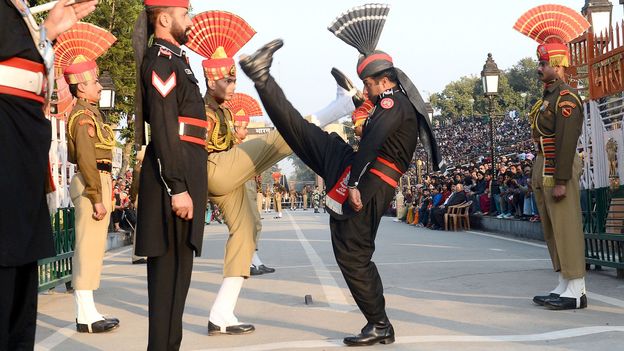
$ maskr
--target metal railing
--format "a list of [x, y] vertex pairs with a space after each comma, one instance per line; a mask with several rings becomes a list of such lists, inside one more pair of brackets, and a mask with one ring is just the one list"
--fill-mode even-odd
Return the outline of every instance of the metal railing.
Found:
[[72, 260], [74, 252], [75, 235], [74, 230], [75, 217], [74, 216], [74, 207], [60, 208], [51, 218], [56, 256], [43, 259], [38, 261], [39, 290], [40, 292], [52, 289], [59, 285], [64, 283], [67, 289], [71, 291], [72, 267]]
[[593, 264], [597, 270], [604, 266], [616, 268], [617, 278], [624, 278], [624, 225], [624, 211], [615, 209], [611, 207], [612, 199], [624, 198], [624, 190], [621, 186], [619, 189], [613, 190], [609, 188], [602, 188], [582, 190], [581, 197], [581, 202], [583, 218], [583, 228], [585, 235], [585, 250], [586, 264], [589, 266]]

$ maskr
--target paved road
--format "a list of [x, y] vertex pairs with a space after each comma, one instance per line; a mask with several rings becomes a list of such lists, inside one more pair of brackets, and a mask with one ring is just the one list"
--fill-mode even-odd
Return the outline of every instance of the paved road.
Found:
[[[589, 309], [577, 311], [548, 311], [531, 303], [532, 295], [550, 290], [556, 282], [544, 243], [510, 239], [506, 237], [475, 232], [443, 232], [416, 228], [384, 218], [376, 241], [377, 247], [374, 259], [378, 266], [384, 283], [388, 314], [395, 327], [397, 340], [395, 344], [360, 349], [397, 350], [624, 350], [624, 281], [616, 279], [613, 269], [588, 274]], [[206, 227], [203, 256], [196, 259], [184, 320], [183, 350], [261, 351], [266, 350], [323, 350], [339, 348], [345, 335], [357, 332], [365, 323], [346, 287], [332, 254], [327, 215], [297, 211], [287, 212], [282, 220], [266, 217], [259, 251], [265, 263], [276, 268], [276, 273], [251, 278], [245, 283], [237, 309], [238, 320], [256, 324], [256, 333], [242, 336], [207, 336], [207, 318], [220, 284], [226, 225], [214, 224]], [[130, 265], [130, 248], [122, 248], [107, 254], [100, 290], [95, 293], [100, 312], [120, 318], [121, 327], [110, 334], [88, 335], [75, 333], [73, 297], [59, 289], [56, 293], [40, 295], [36, 350], [124, 350], [145, 350], [147, 336], [147, 299], [145, 266]], [[304, 295], [313, 296], [313, 305], [304, 304]]]

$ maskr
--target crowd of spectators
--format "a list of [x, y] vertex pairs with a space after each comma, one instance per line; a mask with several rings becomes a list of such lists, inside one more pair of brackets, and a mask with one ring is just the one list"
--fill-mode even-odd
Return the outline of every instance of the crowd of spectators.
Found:
[[136, 221], [136, 214], [135, 203], [131, 199], [132, 171], [129, 170], [113, 180], [113, 211], [111, 214], [111, 229], [116, 232], [123, 233], [133, 232]]
[[503, 219], [511, 219], [540, 221], [530, 180], [534, 156], [534, 147], [530, 137], [530, 128], [526, 119], [508, 115], [501, 120], [495, 120], [496, 174], [493, 180], [489, 143], [489, 124], [481, 118], [463, 117], [450, 124], [440, 125], [434, 129], [443, 158], [450, 167], [444, 173], [436, 172], [428, 172], [428, 164], [417, 160], [426, 160], [424, 150], [417, 151], [412, 164], [401, 180], [403, 206], [393, 203], [394, 211], [404, 209], [397, 215], [415, 225], [439, 230], [443, 224], [440, 221], [448, 206], [470, 202], [470, 213], [474, 215], [488, 215]]

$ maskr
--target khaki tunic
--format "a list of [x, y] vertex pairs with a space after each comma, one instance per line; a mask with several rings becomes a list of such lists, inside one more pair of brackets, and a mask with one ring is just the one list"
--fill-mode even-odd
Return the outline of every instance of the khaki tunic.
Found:
[[[582, 171], [582, 163], [576, 151], [578, 139], [581, 134], [584, 116], [582, 103], [575, 90], [558, 79], [545, 88], [543, 98], [533, 108], [530, 115], [532, 132], [532, 136], [537, 143], [539, 152], [534, 164], [531, 182], [533, 188], [545, 238], [554, 270], [561, 272], [564, 278], [573, 279], [585, 277], [585, 248], [580, 201], [579, 179]], [[557, 203], [552, 196], [552, 189], [557, 184], [566, 185], [566, 197]]]
[[259, 215], [256, 205], [249, 196], [246, 183], [256, 175], [262, 172], [293, 152], [278, 132], [274, 131], [252, 140], [244, 142], [235, 146], [233, 131], [232, 114], [228, 109], [218, 105], [212, 97], [206, 94], [205, 101], [207, 117], [214, 122], [214, 130], [209, 133], [206, 147], [209, 153], [207, 165], [208, 173], [208, 196], [210, 200], [219, 206], [229, 230], [229, 236], [225, 246], [224, 265], [224, 277], [248, 277], [250, 273], [250, 264], [256, 247], [259, 228]]
[[[97, 164], [112, 164], [112, 149], [115, 144], [114, 134], [111, 128], [105, 124], [97, 107], [80, 98], [71, 113], [67, 124], [68, 160], [78, 166], [78, 171], [71, 180], [70, 189], [70, 196], [75, 207], [75, 248], [73, 260], [73, 287], [77, 290], [95, 290], [99, 287], [103, 258], [105, 250], [112, 206], [112, 186], [111, 173], [104, 171], [98, 171]], [[95, 203], [103, 203], [107, 213], [102, 220], [96, 221], [92, 216]]]

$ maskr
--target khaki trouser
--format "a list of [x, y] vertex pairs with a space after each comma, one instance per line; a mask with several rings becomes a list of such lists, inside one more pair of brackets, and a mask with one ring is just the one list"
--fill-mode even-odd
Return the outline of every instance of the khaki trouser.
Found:
[[224, 268], [224, 277], [249, 277], [251, 260], [256, 247], [257, 234], [256, 207], [249, 198], [245, 183], [255, 175], [265, 170], [293, 152], [276, 130], [261, 137], [245, 142], [227, 151], [218, 153], [211, 153], [208, 158], [207, 166], [208, 170], [208, 195], [211, 201], [217, 204], [223, 213], [225, 221], [229, 229], [229, 237], [225, 247]]
[[70, 186], [70, 196], [75, 208], [75, 247], [73, 259], [72, 274], [72, 283], [75, 290], [96, 290], [99, 286], [104, 254], [105, 252], [111, 213], [112, 211], [112, 182], [110, 174], [100, 173], [102, 189], [102, 200], [107, 212], [104, 218], [98, 222], [93, 217], [93, 206], [91, 202], [83, 193], [85, 189], [84, 177], [78, 172], [72, 179]]
[[275, 210], [277, 213], [281, 213], [282, 211], [282, 200], [281, 193], [280, 195], [279, 193], [274, 196]]
[[256, 193], [256, 185], [255, 180], [252, 179], [246, 183], [248, 197], [252, 206], [260, 204], [260, 207], [258, 207], [258, 211], [254, 211], [254, 214], [256, 226], [256, 236], [257, 238], [262, 229], [261, 216], [260, 217], [261, 205], [261, 198], [259, 203], [258, 199], [262, 194]]
[[535, 162], [531, 182], [533, 188], [545, 238], [555, 272], [559, 270], [565, 279], [577, 279], [585, 276], [585, 246], [581, 214], [579, 180], [582, 169], [582, 162], [576, 154], [574, 161], [572, 178], [566, 184], [566, 197], [557, 203], [552, 196], [552, 187], [544, 187], [543, 182], [543, 173], [544, 159], [543, 155], [538, 155]]
[[[258, 212], [262, 212], [262, 209], [264, 197], [262, 193], [257, 193], [256, 191], [256, 203], [258, 211]], [[255, 189], [254, 190], [255, 192]]]
[[303, 209], [307, 209], [307, 207], [308, 203], [307, 205], [308, 196], [308, 195], [306, 194], [302, 195], [303, 199]]

